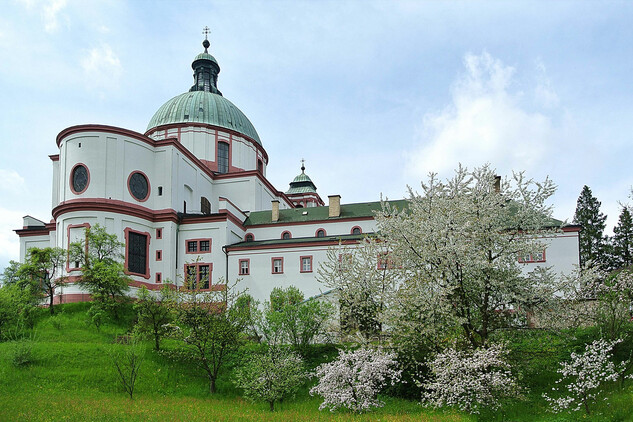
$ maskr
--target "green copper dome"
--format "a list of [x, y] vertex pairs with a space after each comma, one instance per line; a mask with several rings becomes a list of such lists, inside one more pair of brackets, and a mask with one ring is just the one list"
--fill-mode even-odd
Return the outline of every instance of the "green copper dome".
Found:
[[[253, 125], [241, 110], [223, 96], [217, 87], [217, 80], [220, 69], [219, 65], [214, 57], [208, 53], [209, 42], [206, 38], [203, 42], [204, 52], [197, 55], [192, 62], [192, 68], [194, 72], [194, 84], [189, 91], [171, 99], [161, 106], [149, 122], [146, 132], [163, 125], [187, 123], [196, 123], [207, 124], [235, 131], [255, 141], [261, 145], [261, 141]], [[203, 33], [208, 34], [208, 27]]]
[[172, 98], [160, 107], [148, 124], [147, 131], [162, 125], [193, 122], [212, 125], [236, 131], [254, 140], [261, 145], [261, 141], [253, 125], [243, 112], [227, 99], [220, 95], [205, 91], [190, 91]]

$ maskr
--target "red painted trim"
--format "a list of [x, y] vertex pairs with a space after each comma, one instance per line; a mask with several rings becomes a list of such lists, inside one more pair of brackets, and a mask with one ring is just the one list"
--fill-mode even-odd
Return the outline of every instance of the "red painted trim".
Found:
[[562, 231], [565, 232], [580, 232], [581, 228], [581, 226], [579, 225], [574, 225], [572, 226], [567, 226], [562, 228]]
[[128, 282], [129, 287], [130, 286], [139, 288], [141, 287], [145, 287], [149, 290], [159, 290], [162, 286], [162, 284], [157, 284], [154, 282], [147, 282], [136, 280], [132, 280]]
[[294, 222], [263, 223], [264, 224], [254, 224], [247, 226], [250, 228], [257, 228], [278, 226], [281, 223], [285, 226], [298, 225], [307, 225], [324, 224], [328, 224], [342, 222], [366, 221], [370, 220], [374, 220], [374, 216], [370, 216], [366, 217], [352, 217], [334, 218], [325, 220], [300, 221]]
[[46, 223], [44, 228], [30, 229], [17, 229], [13, 230], [19, 237], [42, 236], [49, 235], [51, 231], [56, 231], [55, 223]]
[[[77, 195], [79, 195], [85, 192], [89, 186], [90, 184], [90, 173], [89, 169], [87, 165], [83, 163], [77, 163], [72, 167], [69, 178], [69, 183], [71, 192]], [[75, 191], [72, 182], [74, 171], [78, 166], [83, 166], [86, 170], [88, 178], [85, 188], [81, 191]]]
[[[239, 259], [238, 264], [238, 273], [240, 276], [245, 275], [250, 275], [250, 259], [248, 258], [246, 259]], [[247, 265], [246, 272], [242, 272], [242, 262], [247, 262]]]
[[225, 197], [219, 196], [218, 199], [220, 201], [225, 201], [227, 202], [235, 208], [241, 212], [243, 212], [240, 208], [227, 198]]
[[177, 212], [172, 209], [154, 210], [132, 203], [118, 200], [99, 198], [93, 198], [89, 199], [83, 198], [79, 198], [62, 202], [52, 210], [53, 218], [57, 220], [59, 216], [69, 212], [82, 211], [93, 211], [109, 212], [129, 215], [144, 219], [148, 221], [157, 222], [167, 221], [178, 222]]
[[161, 272], [157, 272], [155, 275], [155, 282], [158, 284], [162, 283], [162, 274]]
[[291, 232], [286, 230], [281, 233], [281, 237], [279, 238], [284, 239], [284, 235], [287, 233], [289, 235], [288, 239], [291, 239], [292, 238], [292, 234]]
[[162, 250], [156, 250], [156, 261], [162, 261]]
[[[274, 249], [289, 249], [299, 247], [305, 247], [307, 248], [315, 246], [332, 246], [339, 245], [339, 239], [326, 238], [322, 241], [318, 241], [307, 243], [295, 242], [291, 242], [282, 244], [266, 245], [243, 246], [236, 247], [226, 246], [226, 251], [246, 251], [251, 250]], [[340, 243], [344, 245], [352, 245], [357, 244], [360, 242], [357, 240], [342, 240]]]
[[[149, 248], [151, 239], [151, 235], [147, 232], [143, 232], [135, 230], [127, 226], [124, 230], [126, 242], [125, 243], [125, 261], [124, 266], [125, 270], [125, 274], [139, 276], [149, 280], [150, 274], [149, 260], [150, 262]], [[147, 236], [146, 249], [146, 264], [145, 273], [138, 273], [132, 272], [128, 270], [128, 264], [129, 242], [129, 233], [131, 232]]]
[[294, 204], [288, 196], [283, 192], [277, 190], [261, 173], [256, 170], [250, 170], [237, 173], [216, 174], [214, 177], [217, 179], [224, 179], [242, 177], [255, 176], [276, 196], [283, 199], [290, 208], [295, 208]]
[[[284, 258], [282, 257], [272, 257], [271, 260], [271, 274], [283, 274], [284, 270]], [[277, 272], [275, 272], [274, 268], [274, 264], [275, 260], [281, 260], [281, 271]]]
[[[212, 245], [212, 239], [210, 238], [201, 238], [197, 239], [186, 239], [185, 242], [185, 253], [188, 254], [204, 254], [211, 253]], [[209, 243], [209, 249], [206, 251], [201, 251], [201, 247], [200, 243], [203, 241], [208, 241]], [[188, 248], [189, 242], [196, 242], [196, 251], [192, 252], [189, 252]]]
[[62, 294], [54, 296], [53, 304], [55, 305], [63, 303], [71, 303], [84, 302], [88, 302], [93, 300], [91, 295], [86, 293], [77, 293], [73, 294]]
[[[127, 188], [130, 195], [135, 201], [141, 202], [145, 202], [149, 199], [151, 192], [151, 186], [149, 177], [143, 172], [139, 170], [134, 170], [136, 171], [132, 171], [128, 177], [127, 182]], [[137, 173], [138, 173], [142, 175], [146, 180], [148, 185], [148, 189], [147, 194], [144, 199], [139, 199], [134, 196], [131, 191], [130, 186], [130, 180], [132, 176]]]
[[[249, 232], [245, 234], [244, 239], [245, 242], [254, 241], [255, 241], [255, 237], [253, 233]], [[250, 236], [252, 237], [251, 240], [248, 240], [248, 236]]]
[[54, 161], [59, 161], [60, 157], [60, 155], [59, 154], [55, 154], [53, 155], [49, 155], [49, 158], [52, 160], [50, 161], [56, 162]]
[[[300, 256], [300, 273], [312, 273], [313, 271], [313, 256], [311, 255], [307, 256]], [[310, 262], [310, 270], [308, 271], [304, 271], [303, 266], [303, 262], [304, 258], [309, 258]]]
[[162, 228], [157, 228], [156, 231], [156, 239], [162, 239]]
[[213, 263], [199, 262], [195, 262], [197, 263], [184, 264], [184, 278], [186, 283], [187, 273], [187, 267], [196, 267], [196, 283], [200, 282], [199, 278], [200, 274], [199, 267], [202, 266], [209, 266], [209, 275], [208, 273], [209, 279], [208, 281], [209, 285], [209, 289], [200, 289], [200, 291], [212, 291], [219, 290], [217, 286], [225, 286], [223, 285], [213, 285], [212, 282]]
[[315, 232], [314, 238], [315, 237], [319, 238], [318, 233], [322, 230], [324, 234], [325, 235], [320, 238], [328, 236], [327, 235], [327, 232], [324, 228], [320, 227], [321, 228], [318, 228]]
[[223, 221], [228, 220], [232, 222], [240, 228], [240, 229], [245, 230], [245, 225], [244, 227], [243, 222], [234, 215], [227, 210], [221, 210], [217, 213], [208, 215], [192, 217], [186, 217], [180, 224], [193, 224], [215, 222]]
[[360, 231], [359, 235], [360, 234], [364, 233], [363, 232], [361, 227], [359, 226], [355, 226], [350, 230], [350, 234], [355, 234], [353, 233], [355, 229], [359, 229]]
[[[69, 252], [70, 242], [70, 230], [73, 228], [78, 228], [80, 227], [89, 228], [92, 226], [88, 223], [83, 223], [81, 224], [69, 224], [67, 227], [67, 253], [66, 268], [66, 272], [77, 271], [82, 269], [80, 267], [76, 267], [70, 268], [70, 261]], [[85, 253], [88, 254], [88, 244], [85, 240]]]

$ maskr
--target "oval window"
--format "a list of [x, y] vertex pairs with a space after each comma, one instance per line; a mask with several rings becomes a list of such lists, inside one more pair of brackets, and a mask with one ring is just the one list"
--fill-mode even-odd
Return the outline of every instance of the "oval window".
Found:
[[140, 201], [143, 201], [147, 199], [149, 192], [149, 183], [145, 175], [139, 172], [133, 172], [129, 178], [128, 183], [128, 187], [131, 194], [134, 198]]
[[79, 194], [84, 192], [88, 186], [89, 178], [88, 171], [86, 167], [82, 164], [78, 164], [73, 168], [71, 176], [71, 186], [72, 190], [75, 194]]

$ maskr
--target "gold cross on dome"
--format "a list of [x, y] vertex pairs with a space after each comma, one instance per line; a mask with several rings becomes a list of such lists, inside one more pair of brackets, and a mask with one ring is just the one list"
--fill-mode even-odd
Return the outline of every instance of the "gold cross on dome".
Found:
[[205, 40], [208, 39], [208, 35], [210, 32], [210, 28], [207, 26], [206, 25], [203, 29], [202, 34], [205, 35]]

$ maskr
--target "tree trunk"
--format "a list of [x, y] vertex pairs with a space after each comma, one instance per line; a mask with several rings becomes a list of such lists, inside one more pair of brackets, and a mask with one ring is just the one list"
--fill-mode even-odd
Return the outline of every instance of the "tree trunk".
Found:
[[210, 394], [214, 394], [216, 391], [216, 381], [215, 377], [211, 377], [211, 376], [209, 377], [210, 381]]
[[51, 291], [49, 297], [50, 295], [49, 306], [50, 314], [53, 315], [54, 315], [54, 307], [53, 303], [54, 299], [54, 291], [55, 290]]
[[269, 401], [270, 409], [271, 412], [275, 411], [274, 410], [274, 399], [273, 401]]

